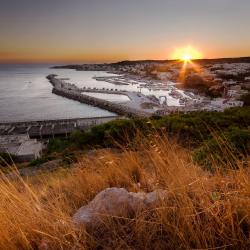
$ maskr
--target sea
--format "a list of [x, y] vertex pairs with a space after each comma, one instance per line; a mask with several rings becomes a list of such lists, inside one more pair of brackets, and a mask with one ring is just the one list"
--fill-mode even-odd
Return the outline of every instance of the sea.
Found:
[[52, 74], [56, 74], [60, 77], [67, 78], [72, 82], [76, 82], [82, 86], [94, 87], [110, 85], [108, 83], [97, 81], [91, 78], [94, 76], [108, 76], [109, 74], [105, 72], [93, 72], [77, 71], [70, 69], [51, 69], [51, 65], [0, 65], [0, 122], [24, 121], [57, 119], [74, 118], [101, 117], [115, 115], [115, 114], [108, 111], [71, 100], [56, 95], [52, 93], [52, 86], [46, 78], [47, 75]]

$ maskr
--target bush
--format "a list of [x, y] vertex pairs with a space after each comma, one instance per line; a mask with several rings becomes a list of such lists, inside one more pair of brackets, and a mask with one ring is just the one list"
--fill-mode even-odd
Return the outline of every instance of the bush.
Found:
[[196, 150], [195, 150], [193, 155], [195, 162], [203, 166], [206, 170], [214, 171], [214, 166], [219, 167], [223, 166], [229, 168], [233, 168], [233, 169], [237, 168], [238, 161], [243, 159], [250, 154], [250, 131], [240, 129], [236, 127], [231, 127], [219, 135], [214, 135], [213, 138], [203, 142], [201, 146]]
[[50, 139], [49, 141], [48, 148], [48, 153], [57, 152], [61, 152], [69, 146], [69, 142], [70, 141], [61, 139], [55, 138], [54, 139]]
[[85, 143], [86, 138], [85, 137], [86, 133], [79, 131], [74, 131], [70, 136], [70, 142], [78, 147], [81, 147], [84, 143], [85, 145]]
[[73, 133], [70, 138], [70, 143], [71, 143], [80, 148], [84, 148], [89, 146], [114, 147], [118, 143], [124, 144], [130, 141], [135, 135], [138, 130], [146, 132], [151, 127], [145, 120], [141, 119], [125, 119], [123, 120], [117, 120], [107, 123], [93, 127], [90, 131], [86, 132], [77, 131]]

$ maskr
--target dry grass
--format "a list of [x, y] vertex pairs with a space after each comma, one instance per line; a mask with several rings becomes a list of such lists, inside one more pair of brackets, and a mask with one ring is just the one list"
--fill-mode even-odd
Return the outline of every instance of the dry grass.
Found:
[[[138, 146], [138, 151], [132, 152], [125, 149], [120, 153], [109, 150], [100, 150], [86, 156], [73, 168], [66, 170], [61, 169], [54, 173], [41, 175], [24, 180], [20, 177], [12, 182], [2, 175], [0, 182], [0, 249], [124, 249], [249, 249], [250, 211], [250, 173], [248, 167], [243, 169], [239, 164], [239, 170], [229, 170], [223, 174], [218, 171], [212, 175], [204, 171], [200, 167], [193, 164], [187, 151], [179, 147], [176, 143], [167, 141], [167, 139], [156, 136]], [[151, 191], [157, 188], [162, 188], [168, 190], [168, 199], [154, 210], [147, 211], [127, 218], [108, 218], [105, 224], [94, 232], [85, 232], [84, 228], [76, 228], [72, 222], [71, 217], [78, 208], [84, 205], [94, 197], [99, 191], [111, 186], [124, 187], [130, 191]]]

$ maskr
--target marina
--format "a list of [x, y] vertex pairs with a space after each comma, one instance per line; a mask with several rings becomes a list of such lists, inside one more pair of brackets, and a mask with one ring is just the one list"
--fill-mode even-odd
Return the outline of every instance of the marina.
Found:
[[57, 78], [56, 75], [49, 75], [47, 77], [53, 86], [52, 92], [55, 94], [87, 104], [104, 109], [109, 110], [107, 111], [113, 112], [120, 115], [124, 115], [130, 117], [148, 117], [154, 113], [154, 109], [147, 109], [143, 108], [143, 103], [150, 103], [154, 106], [158, 106], [160, 104], [155, 101], [154, 102], [149, 98], [139, 93], [127, 91], [120, 91], [112, 89], [88, 89], [89, 92], [96, 93], [114, 94], [114, 93], [122, 95], [127, 95], [131, 101], [126, 102], [126, 104], [116, 103], [108, 101], [98, 98], [92, 97], [86, 94], [84, 94], [83, 89], [77, 87], [76, 85], [69, 83]]

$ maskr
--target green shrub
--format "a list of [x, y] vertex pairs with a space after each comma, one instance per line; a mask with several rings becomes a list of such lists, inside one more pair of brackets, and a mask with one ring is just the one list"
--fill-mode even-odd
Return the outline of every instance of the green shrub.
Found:
[[48, 153], [57, 152], [62, 152], [63, 150], [69, 146], [69, 142], [70, 141], [61, 139], [55, 138], [54, 139], [50, 139], [49, 141], [48, 148]]
[[233, 168], [237, 168], [237, 161], [243, 159], [250, 154], [250, 130], [243, 130], [236, 127], [231, 127], [223, 132], [223, 133], [215, 135], [213, 138], [203, 142], [199, 148], [194, 151], [194, 159], [198, 164], [202, 165], [205, 169], [213, 171], [212, 166], [221, 166]]
[[70, 136], [70, 143], [74, 144], [75, 146], [80, 147], [85, 144], [86, 139], [85, 136], [87, 134], [81, 131], [74, 131]]
[[70, 143], [71, 143], [80, 148], [84, 148], [90, 146], [96, 146], [107, 147], [114, 146], [118, 143], [124, 144], [126, 142], [130, 141], [136, 134], [137, 130], [146, 132], [151, 127], [145, 120], [139, 119], [125, 119], [123, 120], [117, 120], [107, 123], [93, 127], [90, 131], [86, 132], [77, 131], [73, 133], [70, 138]]

